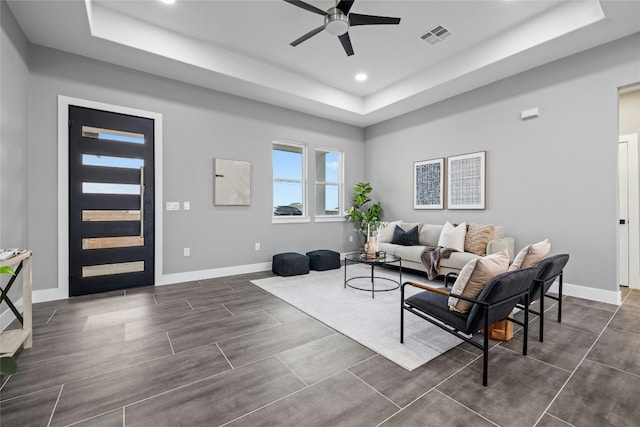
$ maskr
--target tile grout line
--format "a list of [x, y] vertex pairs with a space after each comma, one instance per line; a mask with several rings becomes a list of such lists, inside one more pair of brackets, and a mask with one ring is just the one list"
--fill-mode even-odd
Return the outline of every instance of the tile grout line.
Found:
[[[531, 359], [546, 365], [563, 371], [567, 373], [571, 373], [572, 371], [563, 368], [552, 364], [548, 362], [541, 360], [528, 354], [525, 356], [523, 356]], [[501, 346], [501, 348], [510, 352], [514, 353], [518, 355], [522, 355], [522, 353], [513, 349], [507, 347]]]
[[48, 427], [50, 426], [54, 415], [58, 405], [63, 389], [65, 384], [62, 384], [55, 403], [51, 413], [50, 417], [48, 421], [47, 426]]
[[576, 426], [570, 423], [557, 417], [552, 414], [550, 414], [545, 412], [545, 414], [567, 425], [567, 426], [576, 427]]
[[373, 387], [365, 381], [356, 375], [352, 372], [350, 370], [346, 369], [345, 371], [353, 376], [358, 380], [374, 391], [377, 394], [381, 396], [392, 404], [399, 409], [401, 409], [401, 407], [379, 391]]
[[307, 387], [310, 385], [299, 376], [289, 365], [278, 356], [278, 354], [275, 354], [274, 357], [284, 365], [287, 369]]
[[230, 313], [232, 317], [236, 317], [225, 305], [223, 302], [222, 304], [220, 304], [222, 307]]
[[51, 315], [47, 320], [45, 323], [46, 324], [48, 324], [56, 313], [57, 313], [58, 309], [59, 308], [56, 308]]
[[195, 310], [189, 301], [188, 298], [185, 298], [185, 300], [192, 311], [196, 311]]
[[[312, 386], [306, 386], [299, 389], [281, 397], [273, 401], [259, 407], [240, 416], [236, 418], [226, 422], [217, 427], [222, 427], [234, 422], [238, 420], [246, 417], [260, 410], [272, 405], [293, 395], [306, 390]], [[343, 372], [344, 370], [336, 373], [324, 379], [313, 384], [316, 385], [321, 383]]]
[[167, 332], [165, 332], [170, 345], [171, 351], [172, 351], [172, 355], [174, 355], [176, 354], [170, 338], [168, 330]]
[[640, 374], [635, 373], [623, 370], [624, 369], [617, 368], [613, 366], [608, 365], [594, 360], [588, 359], [586, 359], [593, 363], [618, 371], [622, 373], [631, 375], [636, 377], [640, 377]]
[[534, 427], [538, 425], [538, 424], [551, 407], [565, 388], [566, 386], [583, 363], [587, 356], [591, 351], [594, 347], [609, 325], [619, 310], [622, 306], [622, 304], [612, 313], [610, 318], [597, 336], [593, 343], [586, 352], [578, 364], [570, 374], [558, 391], [539, 417], [534, 424]]
[[218, 343], [219, 342], [215, 342], [216, 347], [217, 347], [227, 362], [233, 371], [233, 369], [235, 369], [234, 367], [229, 360], [225, 354], [222, 350]]
[[158, 305], [158, 303], [155, 293], [152, 294], [154, 301], [155, 305]]
[[498, 427], [500, 427], [501, 426], [490, 419], [475, 411], [467, 406], [438, 390], [437, 389], [433, 391], [437, 393], [438, 393], [448, 399], [463, 407], [473, 413], [484, 419], [494, 425]]
[[433, 390], [436, 390], [436, 386], [437, 387], [445, 382], [469, 366], [476, 361], [482, 358], [482, 355], [479, 355], [460, 368], [426, 391], [413, 400], [403, 407], [397, 412], [393, 414], [386, 419], [379, 423], [376, 427], [380, 426], [385, 422], [398, 414], [403, 411], [424, 396]]
[[123, 405], [122, 410], [122, 426], [125, 427], [126, 425], [126, 409]]

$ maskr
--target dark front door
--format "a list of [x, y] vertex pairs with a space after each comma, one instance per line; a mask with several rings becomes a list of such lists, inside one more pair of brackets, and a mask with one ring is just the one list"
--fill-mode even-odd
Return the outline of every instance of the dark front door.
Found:
[[82, 295], [154, 284], [154, 120], [75, 106], [69, 106], [69, 248], [70, 296]]

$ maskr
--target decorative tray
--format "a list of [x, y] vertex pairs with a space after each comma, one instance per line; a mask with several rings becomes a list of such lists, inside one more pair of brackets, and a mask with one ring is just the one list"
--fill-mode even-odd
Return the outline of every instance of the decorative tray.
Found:
[[360, 254], [360, 258], [364, 260], [371, 260], [382, 259], [386, 258], [386, 252], [382, 251], [379, 251], [377, 257], [375, 254], [371, 254], [364, 252]]

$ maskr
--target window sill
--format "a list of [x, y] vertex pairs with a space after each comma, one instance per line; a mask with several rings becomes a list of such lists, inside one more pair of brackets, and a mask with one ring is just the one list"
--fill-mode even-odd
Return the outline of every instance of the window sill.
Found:
[[346, 222], [346, 218], [342, 216], [316, 216], [315, 218], [315, 222]]
[[294, 216], [281, 216], [279, 217], [272, 217], [272, 224], [294, 223], [310, 223], [310, 217]]

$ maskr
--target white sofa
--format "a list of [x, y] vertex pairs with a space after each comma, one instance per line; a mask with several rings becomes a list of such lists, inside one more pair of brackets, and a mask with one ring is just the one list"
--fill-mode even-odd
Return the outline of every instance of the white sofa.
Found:
[[[396, 222], [390, 222], [388, 226], [393, 228], [380, 233], [379, 249], [390, 254], [394, 254], [402, 258], [402, 269], [406, 268], [426, 272], [420, 256], [427, 246], [432, 247], [437, 247], [443, 225]], [[439, 271], [442, 276], [451, 273], [459, 273], [466, 263], [475, 258], [480, 258], [477, 254], [466, 252], [452, 252], [450, 258], [441, 258]], [[511, 261], [514, 257], [514, 240], [510, 237], [505, 237], [503, 226], [494, 226], [493, 239], [487, 243], [486, 254], [492, 254], [506, 249]], [[419, 245], [407, 246], [391, 243], [393, 231], [398, 224], [405, 232], [417, 225], [419, 232], [418, 239]]]

